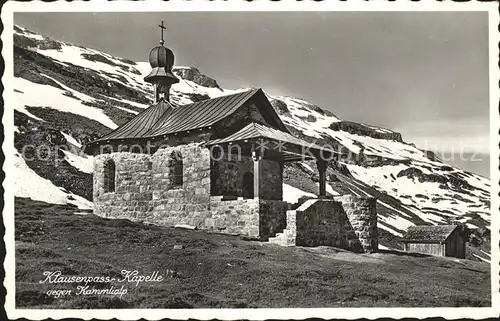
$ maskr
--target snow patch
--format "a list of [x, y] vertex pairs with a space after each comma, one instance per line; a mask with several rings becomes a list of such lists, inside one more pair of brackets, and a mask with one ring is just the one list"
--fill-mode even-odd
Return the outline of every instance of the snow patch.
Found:
[[404, 236], [399, 232], [398, 232], [387, 226], [382, 224], [378, 224], [377, 227], [386, 231], [396, 236], [400, 237]]
[[[330, 184], [326, 184], [326, 192], [332, 195], [336, 196], [341, 195], [333, 189]], [[318, 187], [319, 189], [319, 185], [318, 183]]]
[[487, 259], [473, 253], [472, 254], [473, 256], [479, 259], [484, 262], [490, 263], [490, 260]]
[[75, 138], [70, 135], [67, 134], [61, 131], [61, 133], [65, 138], [67, 142], [68, 143], [76, 147], [77, 148], [81, 148], [82, 146]]
[[[14, 78], [15, 87], [20, 89], [23, 93], [15, 92], [16, 96], [16, 102], [15, 109], [28, 115], [40, 121], [41, 119], [29, 113], [24, 107], [28, 106], [50, 108], [79, 115], [91, 119], [95, 120], [112, 129], [117, 128], [117, 125], [100, 109], [84, 105], [77, 100], [73, 98], [63, 95], [63, 91], [52, 86], [37, 84], [21, 78]], [[72, 90], [67, 90], [72, 92], [75, 96], [87, 101], [93, 101], [93, 98], [82, 94]]]
[[129, 113], [136, 115], [138, 114], [138, 112], [128, 109], [124, 107], [118, 106], [114, 106], [114, 107]]
[[15, 176], [14, 184], [15, 192], [15, 196], [20, 197], [29, 198], [33, 200], [41, 201], [54, 204], [73, 204], [77, 206], [81, 209], [92, 209], [92, 203], [84, 198], [74, 194], [66, 192], [63, 188], [55, 186], [51, 181], [43, 178], [36, 174], [32, 169], [28, 167], [25, 161], [20, 154], [16, 152], [14, 156]]
[[69, 163], [74, 167], [83, 172], [90, 174], [93, 172], [93, 157], [91, 156], [86, 155], [82, 153], [85, 156], [77, 155], [69, 151], [61, 149], [65, 155], [65, 160]]
[[299, 199], [300, 198], [304, 196], [312, 197], [316, 197], [316, 195], [301, 190], [297, 188], [287, 184], [283, 183], [283, 201], [291, 203], [297, 203]]

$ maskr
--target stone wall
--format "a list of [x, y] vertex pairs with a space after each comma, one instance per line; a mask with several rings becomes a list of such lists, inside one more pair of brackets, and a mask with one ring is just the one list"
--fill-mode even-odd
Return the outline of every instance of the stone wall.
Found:
[[[234, 234], [240, 234], [255, 238], [267, 238], [269, 233], [274, 233], [284, 225], [282, 221], [288, 208], [287, 202], [259, 200], [259, 198], [226, 200], [221, 196], [210, 196], [210, 151], [197, 143], [159, 149], [153, 155], [122, 152], [98, 155], [94, 159], [94, 211], [96, 215], [113, 218], [124, 218], [137, 221], [143, 221], [165, 226], [189, 225], [204, 229]], [[183, 187], [170, 188], [170, 177], [169, 160], [173, 150], [182, 154], [183, 166]], [[105, 163], [112, 159], [116, 165], [116, 191], [111, 193], [106, 193], [104, 187], [104, 171]], [[245, 166], [254, 169], [250, 157]]]
[[[146, 154], [138, 154], [124, 152], [120, 153], [104, 154], [94, 157], [93, 192], [94, 206], [94, 214], [106, 217], [137, 219], [145, 213], [151, 211], [152, 189], [152, 180], [151, 171], [152, 167], [151, 156]], [[110, 193], [105, 191], [104, 184], [104, 174], [105, 163], [110, 160], [114, 160], [116, 170], [115, 175], [116, 191]]]
[[288, 245], [288, 239], [294, 239], [294, 245], [303, 246], [333, 246], [346, 249], [355, 252], [362, 252], [369, 253], [378, 251], [378, 245], [376, 204], [376, 200], [371, 198], [361, 198], [348, 195], [339, 197], [335, 199], [312, 199], [308, 200], [298, 208], [287, 212], [286, 223], [286, 229], [281, 237]]
[[[187, 224], [203, 227], [201, 217], [210, 213], [210, 163], [209, 150], [196, 144], [189, 144], [160, 149], [153, 155], [124, 152], [97, 155], [94, 159], [94, 194], [95, 214], [107, 217], [124, 218], [135, 220], [141, 220], [164, 225]], [[170, 188], [169, 165], [170, 154], [175, 150], [181, 153], [183, 161], [183, 188]], [[116, 192], [107, 194], [104, 189], [104, 164], [110, 159], [114, 160], [116, 167]]]
[[314, 199], [307, 201], [295, 211], [296, 215], [296, 245], [303, 246], [333, 246], [341, 248], [345, 248], [357, 252], [361, 252], [361, 245], [357, 242], [356, 236], [347, 216], [344, 211], [341, 203], [328, 199]]
[[246, 236], [254, 238], [260, 238], [259, 201], [258, 199], [247, 199], [239, 198], [235, 200], [222, 200], [223, 196], [215, 196], [211, 198], [211, 216], [206, 218], [205, 223], [206, 228], [210, 230], [214, 230], [225, 233], [246, 235]]
[[270, 200], [259, 198], [260, 228], [260, 238], [263, 240], [267, 240], [271, 237], [273, 237], [278, 233], [283, 231], [286, 227], [286, 212], [292, 208], [292, 204], [279, 200]]
[[[158, 150], [152, 157], [152, 173], [153, 177], [152, 196], [152, 212], [143, 218], [158, 224], [167, 225], [185, 224], [205, 228], [205, 218], [211, 216], [210, 203], [210, 151], [207, 149], [197, 144], [188, 144], [174, 147], [170, 147]], [[168, 188], [170, 184], [170, 179], [169, 158], [173, 151], [180, 153], [182, 157], [184, 169], [183, 172], [183, 186], [176, 188]]]
[[347, 215], [348, 219], [354, 230], [364, 252], [374, 252], [378, 251], [378, 236], [377, 223], [376, 200], [375, 198], [362, 197], [358, 197], [351, 195], [344, 195], [333, 198], [337, 201], [341, 202], [343, 209]]

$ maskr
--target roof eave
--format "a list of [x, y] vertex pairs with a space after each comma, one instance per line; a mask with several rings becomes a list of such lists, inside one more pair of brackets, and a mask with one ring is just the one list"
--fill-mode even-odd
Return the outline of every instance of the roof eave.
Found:
[[420, 243], [437, 244], [441, 244], [445, 242], [447, 240], [436, 240], [418, 239], [401, 239], [400, 241], [403, 243]]

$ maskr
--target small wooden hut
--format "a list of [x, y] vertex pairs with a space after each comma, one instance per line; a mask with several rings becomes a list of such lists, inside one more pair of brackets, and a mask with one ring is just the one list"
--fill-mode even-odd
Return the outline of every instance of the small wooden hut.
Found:
[[422, 226], [413, 226], [409, 227], [402, 240], [405, 251], [440, 256], [444, 256], [461, 258], [465, 258], [466, 240], [464, 227], [460, 225], [449, 225], [427, 226], [420, 225]]

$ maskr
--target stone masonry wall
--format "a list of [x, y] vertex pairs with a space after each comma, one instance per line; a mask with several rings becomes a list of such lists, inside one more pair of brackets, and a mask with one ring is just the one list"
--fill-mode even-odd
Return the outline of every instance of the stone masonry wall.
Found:
[[212, 210], [210, 218], [206, 218], [206, 229], [215, 230], [225, 233], [246, 235], [246, 236], [254, 238], [259, 238], [260, 229], [259, 212], [259, 201], [257, 198], [253, 199], [247, 199], [239, 198], [236, 200], [222, 200], [222, 196], [212, 196], [210, 205]]
[[[169, 226], [182, 225], [192, 225], [198, 228], [259, 238], [261, 221], [259, 215], [259, 199], [240, 199], [232, 201], [222, 201], [222, 197], [210, 197], [210, 150], [195, 144], [188, 144], [161, 149], [152, 155], [121, 152], [97, 155], [94, 159], [94, 213], [100, 216], [112, 218], [121, 218]], [[183, 188], [169, 188], [169, 158], [173, 150], [180, 152], [183, 162]], [[116, 191], [111, 193], [106, 193], [104, 187], [104, 165], [110, 158], [116, 163]]]
[[[210, 151], [207, 149], [197, 144], [187, 144], [158, 150], [152, 157], [152, 174], [153, 178], [152, 191], [152, 212], [147, 214], [144, 219], [157, 224], [168, 225], [184, 224], [195, 226], [199, 228], [206, 228], [206, 224], [205, 219], [211, 216], [210, 201]], [[178, 188], [168, 188], [170, 181], [169, 158], [173, 151], [179, 152], [182, 156], [183, 166], [183, 186]]]
[[[152, 193], [151, 187], [152, 183], [151, 169], [152, 167], [151, 156], [146, 154], [137, 154], [125, 152], [119, 153], [105, 154], [94, 156], [94, 163], [93, 186], [94, 214], [106, 217], [136, 219], [152, 209], [151, 205]], [[115, 162], [116, 170], [115, 178], [116, 188], [115, 192], [111, 193], [105, 192], [104, 185], [104, 164], [111, 159]]]
[[286, 227], [286, 213], [292, 206], [292, 204], [279, 200], [270, 200], [259, 198], [260, 228], [260, 238], [263, 240], [267, 240], [271, 237], [273, 237], [278, 233], [283, 231]]
[[341, 202], [343, 209], [347, 215], [350, 223], [353, 228], [358, 240], [361, 244], [362, 248], [365, 253], [378, 252], [378, 234], [377, 223], [376, 200], [375, 198], [362, 197], [358, 197], [351, 195], [344, 195], [342, 196], [335, 197], [335, 200]]
[[378, 251], [377, 215], [376, 212], [376, 200], [371, 198], [363, 198], [348, 195], [337, 197], [334, 199], [312, 199], [308, 201], [295, 210], [291, 210], [287, 212], [287, 224], [285, 232], [286, 236], [295, 239], [295, 245], [304, 246], [333, 246], [346, 249], [355, 252], [362, 252], [369, 253]]
[[309, 200], [309, 206], [299, 207], [296, 211], [296, 245], [303, 246], [333, 246], [341, 248], [345, 248], [357, 252], [361, 252], [361, 246], [355, 242], [356, 236], [344, 211], [341, 203], [328, 199]]
[[264, 241], [282, 231], [286, 226], [286, 211], [291, 208], [291, 204], [282, 201], [261, 199], [262, 198], [247, 199], [239, 198], [235, 200], [222, 200], [223, 196], [212, 196], [211, 201], [212, 214], [211, 223], [206, 226], [210, 229], [233, 234], [241, 234]]

